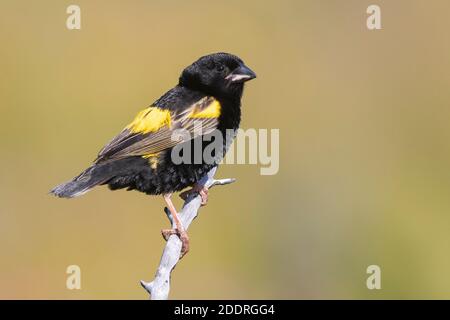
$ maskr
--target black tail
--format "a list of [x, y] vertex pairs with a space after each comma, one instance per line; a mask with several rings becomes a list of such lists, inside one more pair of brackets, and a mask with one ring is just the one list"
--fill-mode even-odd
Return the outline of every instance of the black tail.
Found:
[[147, 168], [148, 164], [147, 160], [141, 157], [133, 157], [125, 158], [101, 163], [97, 163], [88, 168], [75, 178], [68, 182], [57, 186], [49, 192], [56, 196], [64, 198], [70, 198], [79, 196], [87, 192], [95, 186], [108, 183], [114, 177], [126, 176], [134, 173], [142, 168]]
[[105, 182], [111, 178], [111, 174], [110, 170], [105, 170], [104, 165], [94, 165], [84, 171], [79, 175], [68, 182], [59, 185], [54, 188], [49, 192], [56, 196], [64, 198], [70, 198], [79, 196], [87, 192], [94, 187]]

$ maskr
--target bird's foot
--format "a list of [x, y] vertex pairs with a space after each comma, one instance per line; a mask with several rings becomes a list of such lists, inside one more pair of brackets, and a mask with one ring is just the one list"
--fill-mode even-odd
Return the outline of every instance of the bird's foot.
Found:
[[207, 204], [208, 198], [208, 194], [209, 190], [206, 186], [195, 183], [191, 189], [183, 192], [178, 195], [184, 200], [186, 200], [192, 193], [196, 193], [200, 195], [201, 199], [201, 205], [204, 206]]
[[161, 233], [163, 237], [166, 241], [168, 241], [171, 235], [177, 235], [180, 239], [182, 243], [181, 254], [180, 258], [182, 258], [189, 250], [189, 237], [186, 231], [185, 230], [181, 230], [181, 231], [177, 228], [173, 229], [165, 229], [161, 230]]

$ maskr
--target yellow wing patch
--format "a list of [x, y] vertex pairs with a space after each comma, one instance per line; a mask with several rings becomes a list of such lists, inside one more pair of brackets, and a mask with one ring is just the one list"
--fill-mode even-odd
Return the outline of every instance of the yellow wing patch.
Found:
[[148, 107], [137, 114], [135, 118], [126, 128], [130, 130], [134, 133], [141, 133], [143, 134], [157, 131], [166, 125], [170, 127], [171, 123], [171, 118], [170, 111], [161, 109], [157, 107]]
[[[221, 110], [221, 104], [215, 99], [207, 99], [212, 101], [204, 101], [210, 103], [205, 107], [201, 108], [194, 108], [188, 117], [191, 118], [217, 118], [220, 116]], [[202, 105], [202, 103], [199, 104]]]
[[158, 159], [158, 155], [157, 153], [155, 154], [150, 154], [142, 156], [144, 159], [148, 159], [148, 162], [150, 166], [152, 169], [156, 169], [158, 165], [159, 161]]

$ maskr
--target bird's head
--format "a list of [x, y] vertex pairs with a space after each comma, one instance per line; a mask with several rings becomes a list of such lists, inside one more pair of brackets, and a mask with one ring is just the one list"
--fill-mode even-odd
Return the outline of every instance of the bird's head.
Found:
[[201, 91], [208, 94], [219, 96], [240, 97], [242, 93], [244, 82], [256, 78], [256, 74], [249, 68], [248, 68], [240, 58], [234, 55], [226, 53], [216, 53], [208, 55], [202, 57], [192, 64], [183, 70], [179, 81], [180, 85]]

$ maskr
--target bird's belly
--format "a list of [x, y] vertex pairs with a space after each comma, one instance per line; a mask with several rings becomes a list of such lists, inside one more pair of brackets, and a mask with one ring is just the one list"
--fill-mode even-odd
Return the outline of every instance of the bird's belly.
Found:
[[[219, 157], [216, 154], [213, 160], [202, 157], [197, 159], [193, 156], [187, 161], [180, 163], [172, 160], [173, 155], [171, 149], [162, 153], [155, 157], [139, 158], [139, 163], [133, 171], [133, 173], [125, 176], [115, 177], [108, 182], [109, 187], [114, 190], [124, 188], [131, 190], [137, 190], [144, 193], [153, 195], [164, 194], [181, 191], [187, 187], [191, 186], [199, 180], [210, 170], [218, 164], [228, 149], [233, 139], [223, 142], [220, 148], [222, 152]], [[204, 151], [209, 143], [202, 144], [201, 150]], [[191, 150], [195, 150], [193, 145]], [[192, 141], [192, 144], [196, 143]]]

